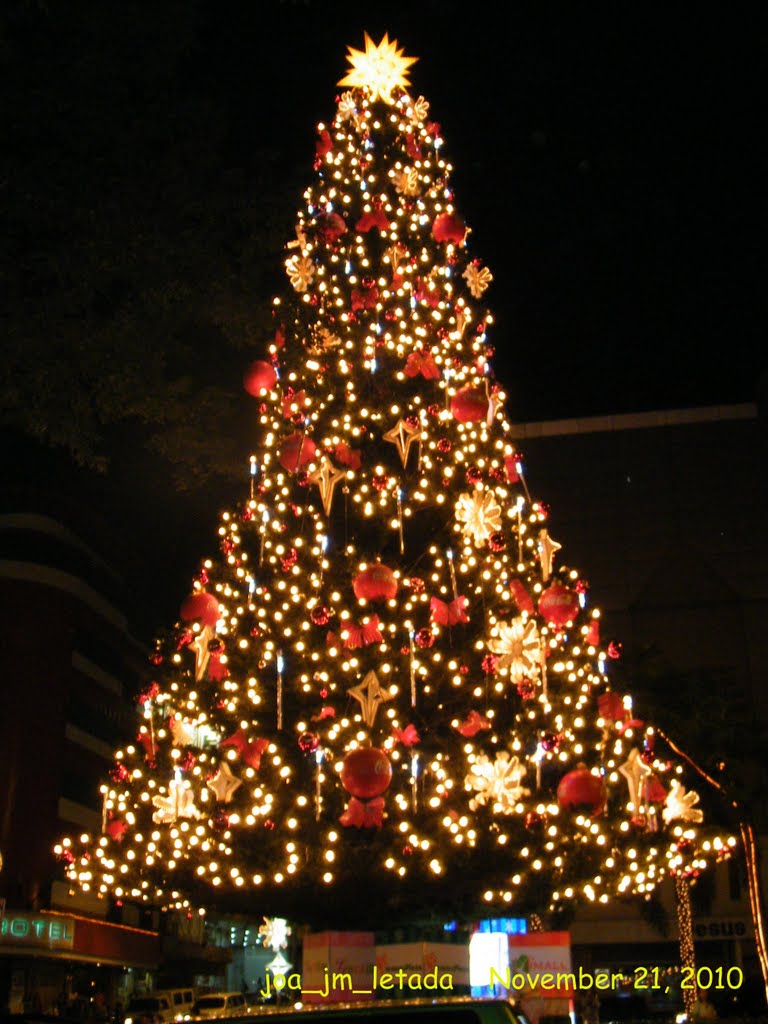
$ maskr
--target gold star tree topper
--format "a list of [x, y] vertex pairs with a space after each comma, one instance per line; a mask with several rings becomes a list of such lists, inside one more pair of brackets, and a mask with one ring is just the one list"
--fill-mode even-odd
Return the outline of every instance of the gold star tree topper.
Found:
[[398, 47], [397, 40], [390, 41], [386, 32], [377, 46], [365, 32], [365, 51], [348, 47], [348, 61], [351, 66], [349, 73], [338, 82], [339, 85], [364, 88], [373, 100], [380, 98], [388, 103], [392, 103], [392, 91], [397, 88], [405, 89], [410, 85], [408, 68], [419, 58], [405, 57], [403, 49]]

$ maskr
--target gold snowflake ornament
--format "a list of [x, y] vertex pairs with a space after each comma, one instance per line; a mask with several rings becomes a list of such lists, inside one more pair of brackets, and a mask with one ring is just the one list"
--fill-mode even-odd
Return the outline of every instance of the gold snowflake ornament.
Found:
[[152, 816], [155, 823], [163, 823], [176, 821], [180, 818], [192, 818], [196, 819], [201, 817], [201, 813], [194, 804], [194, 795], [190, 788], [183, 782], [174, 781], [170, 781], [168, 797], [156, 796], [152, 798], [152, 803], [156, 809]]
[[501, 529], [501, 509], [492, 493], [476, 488], [472, 494], [464, 493], [457, 500], [455, 516], [463, 525], [464, 534], [472, 537], [475, 547], [481, 547], [491, 535]]
[[397, 40], [390, 41], [386, 32], [377, 46], [365, 32], [365, 51], [348, 47], [348, 59], [351, 69], [346, 76], [337, 83], [342, 86], [359, 87], [367, 91], [371, 100], [381, 99], [390, 104], [394, 103], [391, 92], [398, 88], [405, 89], [410, 85], [408, 68], [419, 58], [404, 57], [404, 50], [398, 48]]
[[471, 262], [462, 275], [467, 282], [471, 294], [474, 298], [479, 299], [493, 280], [493, 276], [487, 267], [480, 267]]
[[472, 765], [465, 779], [465, 788], [477, 792], [469, 802], [470, 809], [475, 810], [479, 806], [492, 802], [494, 812], [508, 814], [513, 813], [515, 806], [523, 796], [530, 792], [522, 786], [521, 781], [526, 772], [525, 766], [521, 764], [518, 757], [506, 751], [500, 751], [493, 762], [484, 754], [479, 756]]
[[692, 823], [701, 823], [703, 819], [703, 812], [695, 806], [699, 803], [699, 794], [695, 791], [686, 791], [686, 787], [676, 780], [672, 780], [662, 813], [663, 820], [667, 824], [677, 821], [684, 821]]
[[393, 180], [397, 192], [407, 196], [416, 196], [419, 192], [419, 184], [418, 173], [415, 168], [394, 171]]
[[286, 261], [286, 271], [289, 277], [290, 282], [296, 291], [305, 293], [314, 276], [314, 265], [310, 257], [304, 256], [294, 255]]
[[489, 649], [498, 656], [498, 668], [508, 668], [510, 680], [516, 685], [525, 678], [537, 678], [539, 673], [540, 655], [540, 642], [536, 623], [531, 619], [526, 621], [521, 616], [508, 622], [498, 622], [494, 628], [496, 636], [487, 642]]

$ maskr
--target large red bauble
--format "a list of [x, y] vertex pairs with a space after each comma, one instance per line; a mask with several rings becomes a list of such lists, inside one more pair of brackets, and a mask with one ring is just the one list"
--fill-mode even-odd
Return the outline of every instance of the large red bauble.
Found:
[[359, 572], [353, 579], [353, 590], [357, 598], [372, 601], [382, 600], [386, 601], [395, 597], [398, 587], [398, 581], [393, 571], [383, 564], [374, 563]]
[[601, 813], [604, 808], [606, 796], [605, 786], [602, 777], [591, 773], [585, 765], [580, 764], [577, 768], [565, 775], [561, 780], [557, 789], [557, 800], [560, 807], [565, 810], [586, 812], [593, 815]]
[[579, 602], [577, 594], [573, 591], [559, 583], [554, 583], [542, 593], [538, 603], [539, 613], [549, 622], [560, 628], [574, 619], [579, 609]]
[[481, 422], [486, 419], [488, 412], [488, 399], [484, 389], [469, 386], [459, 390], [450, 400], [450, 411], [459, 422]]
[[437, 216], [433, 222], [432, 231], [433, 237], [439, 242], [450, 242], [457, 245], [463, 241], [466, 234], [466, 226], [460, 217], [456, 214], [446, 213], [442, 213]]
[[219, 617], [219, 603], [217, 598], [212, 594], [205, 592], [196, 592], [187, 596], [181, 605], [180, 616], [182, 620], [188, 622], [199, 621], [201, 625], [214, 627]]
[[350, 751], [344, 758], [340, 775], [342, 785], [347, 792], [359, 799], [371, 799], [384, 793], [390, 784], [392, 777], [392, 767], [386, 754], [381, 749], [365, 747]]
[[278, 459], [283, 468], [290, 472], [297, 472], [313, 461], [316, 451], [316, 447], [312, 439], [302, 433], [294, 433], [286, 438], [281, 444]]
[[247, 368], [243, 376], [243, 386], [250, 395], [257, 397], [273, 388], [277, 380], [277, 374], [272, 364], [263, 360], [254, 360]]

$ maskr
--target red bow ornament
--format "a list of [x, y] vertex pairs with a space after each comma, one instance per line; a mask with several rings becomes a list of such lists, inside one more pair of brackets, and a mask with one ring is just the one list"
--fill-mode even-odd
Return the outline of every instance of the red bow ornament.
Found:
[[396, 741], [403, 743], [406, 747], [410, 747], [421, 741], [415, 726], [411, 723], [402, 731], [393, 726], [392, 734]]
[[289, 419], [296, 415], [300, 415], [306, 403], [306, 393], [303, 389], [297, 392], [290, 387], [288, 387], [282, 399], [281, 413], [284, 418]]
[[439, 379], [441, 375], [433, 356], [429, 351], [422, 348], [412, 353], [408, 356], [404, 370], [405, 375], [412, 379], [420, 373], [426, 380], [435, 380]]
[[431, 598], [430, 605], [431, 621], [437, 625], [450, 626], [468, 622], [469, 618], [466, 613], [467, 599], [461, 595], [454, 600], [447, 603], [436, 597]]
[[368, 801], [362, 801], [352, 796], [347, 807], [339, 819], [340, 823], [346, 827], [352, 826], [359, 828], [382, 828], [384, 800], [381, 796]]
[[327, 645], [336, 646], [341, 642], [344, 648], [352, 650], [368, 646], [373, 643], [381, 642], [383, 638], [379, 628], [379, 619], [375, 613], [362, 623], [358, 624], [351, 623], [345, 624], [341, 636], [333, 632], [327, 633]]
[[357, 223], [355, 228], [359, 232], [364, 233], [374, 228], [378, 228], [380, 231], [385, 232], [390, 230], [390, 223], [388, 218], [381, 206], [377, 206], [372, 210], [364, 213]]
[[464, 721], [457, 727], [460, 734], [466, 737], [474, 737], [479, 731], [491, 728], [491, 724], [489, 720], [479, 714], [476, 710], [472, 710]]
[[351, 310], [372, 309], [376, 307], [379, 297], [379, 292], [377, 287], [374, 285], [367, 288], [360, 289], [353, 289], [351, 295]]
[[361, 456], [360, 451], [352, 448], [344, 442], [339, 442], [334, 451], [334, 457], [337, 462], [351, 469], [356, 470], [360, 469], [361, 463]]

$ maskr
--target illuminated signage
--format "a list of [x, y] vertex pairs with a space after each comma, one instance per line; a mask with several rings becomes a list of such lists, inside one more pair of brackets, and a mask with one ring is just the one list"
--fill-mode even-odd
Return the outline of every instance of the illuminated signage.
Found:
[[21, 912], [7, 911], [0, 921], [0, 944], [11, 945], [22, 947], [73, 948], [75, 919], [67, 917], [49, 917]]

